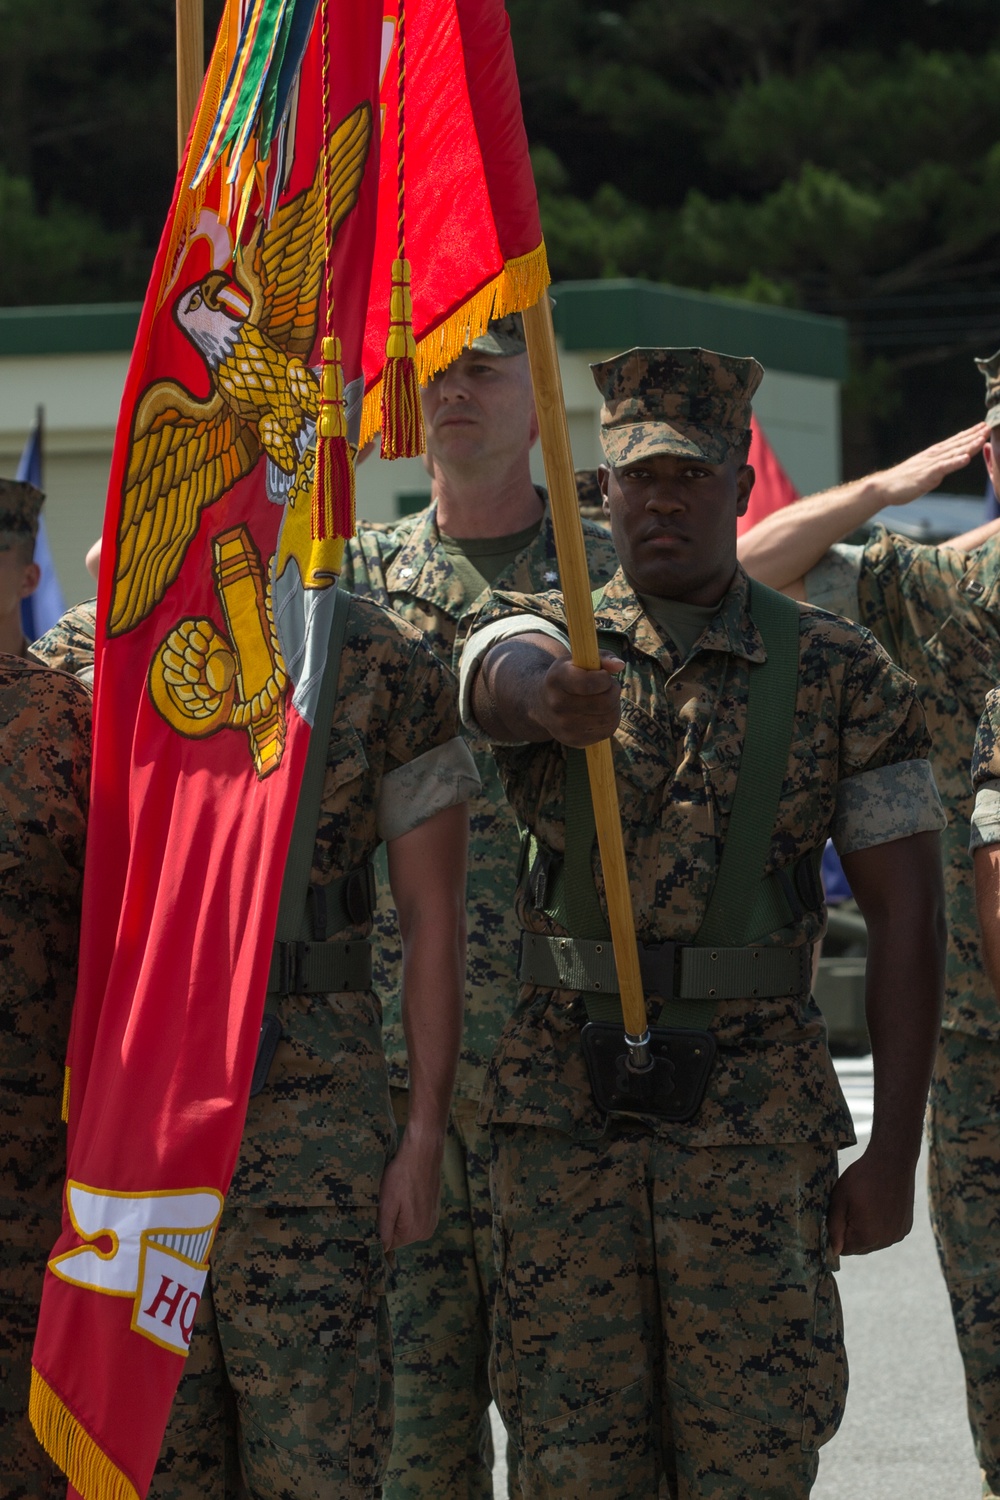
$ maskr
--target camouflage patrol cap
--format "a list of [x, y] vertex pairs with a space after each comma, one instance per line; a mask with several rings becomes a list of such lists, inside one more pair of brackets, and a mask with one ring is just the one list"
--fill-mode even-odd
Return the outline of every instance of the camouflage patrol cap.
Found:
[[576, 485], [578, 502], [582, 510], [599, 509], [603, 508], [603, 496], [599, 483], [597, 471], [590, 469], [575, 470], [574, 476]]
[[39, 514], [44, 498], [44, 493], [28, 482], [4, 478], [0, 478], [0, 533], [20, 534], [33, 539], [37, 535]]
[[484, 334], [471, 341], [469, 348], [479, 353], [502, 357], [527, 353], [523, 327], [523, 321], [520, 313], [513, 313], [501, 318], [493, 319]]
[[765, 373], [756, 359], [731, 356], [699, 348], [634, 348], [609, 360], [591, 365], [595, 383], [605, 399], [601, 412], [601, 441], [610, 464], [619, 465], [659, 454], [698, 458], [710, 463], [724, 463], [748, 436], [751, 416], [751, 399]]
[[987, 358], [974, 360], [985, 379], [986, 387], [986, 412], [984, 420], [990, 428], [1000, 426], [1000, 350]]

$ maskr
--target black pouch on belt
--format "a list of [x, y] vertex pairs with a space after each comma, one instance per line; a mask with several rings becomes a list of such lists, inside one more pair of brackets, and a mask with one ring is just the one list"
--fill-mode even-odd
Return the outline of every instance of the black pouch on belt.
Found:
[[[631, 1111], [681, 1122], [691, 1119], [702, 1102], [716, 1050], [715, 1038], [708, 1028], [716, 1001], [681, 998], [691, 967], [682, 947], [669, 941], [637, 946], [644, 993], [656, 999], [659, 1024], [649, 1028], [651, 1067], [640, 1072], [630, 1067], [620, 1003], [617, 970], [611, 940], [550, 937], [524, 931], [522, 935], [518, 971], [523, 983], [581, 992], [588, 1019], [581, 1029], [581, 1040], [595, 1102], [602, 1111]], [[726, 993], [720, 971], [727, 968], [727, 954], [705, 952], [704, 958], [722, 961], [703, 965], [710, 977], [704, 987]]]
[[717, 1048], [711, 1025], [718, 1003], [800, 995], [808, 990], [811, 973], [811, 949], [808, 944], [729, 947], [661, 942], [637, 945], [644, 994], [655, 1006], [656, 1023], [649, 1028], [652, 1066], [640, 1071], [630, 1065], [630, 1054], [619, 1002], [617, 972], [610, 943], [525, 935], [522, 941], [523, 967], [566, 988], [581, 989], [589, 1022], [582, 1029], [582, 1043], [596, 1102], [606, 1110], [636, 1110], [680, 1122], [692, 1118], [702, 1101]]
[[715, 1055], [716, 1045], [712, 1032], [668, 1027], [649, 1027], [649, 1053], [653, 1065], [639, 1072], [629, 1067], [629, 1054], [621, 1023], [589, 1021], [582, 1029], [581, 1040], [595, 1103], [602, 1111], [645, 1113], [681, 1124], [693, 1118], [702, 1103]]
[[542, 937], [527, 933], [521, 942], [524, 967], [542, 973], [563, 987], [582, 990], [588, 1018], [582, 1032], [582, 1042], [596, 1102], [604, 1109], [635, 1110], [682, 1122], [693, 1117], [702, 1099], [717, 1048], [710, 1026], [718, 1003], [802, 995], [808, 991], [811, 974], [811, 947], [805, 944], [732, 947], [680, 944], [667, 941], [637, 945], [644, 995], [658, 1005], [657, 1023], [649, 1028], [652, 1068], [640, 1072], [629, 1065], [629, 1051], [619, 1004], [617, 975], [610, 943]]

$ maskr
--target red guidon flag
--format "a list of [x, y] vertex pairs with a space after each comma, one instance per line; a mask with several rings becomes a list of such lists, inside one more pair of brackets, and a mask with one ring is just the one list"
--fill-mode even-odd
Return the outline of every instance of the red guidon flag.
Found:
[[237, 1157], [258, 1039], [284, 867], [325, 654], [343, 538], [353, 530], [353, 450], [381, 425], [384, 451], [418, 452], [422, 436], [415, 387], [497, 316], [536, 302], [548, 279], [504, 7], [499, 0], [405, 0], [327, 0], [228, 0], [150, 282], [122, 403], [109, 490], [100, 591], [92, 805], [78, 992], [67, 1067], [68, 1169], [62, 1233], [49, 1259], [34, 1354], [30, 1414], [40, 1440], [85, 1500], [129, 1500], [146, 1494], [183, 1364], [224, 1198]]
[[799, 495], [755, 416], [751, 418], [751, 443], [747, 461], [755, 471], [755, 481], [747, 511], [737, 519], [737, 533], [742, 536], [770, 514], [798, 500]]

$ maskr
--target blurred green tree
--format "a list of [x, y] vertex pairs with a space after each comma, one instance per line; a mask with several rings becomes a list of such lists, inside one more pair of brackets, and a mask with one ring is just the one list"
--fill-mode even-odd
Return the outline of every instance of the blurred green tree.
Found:
[[[173, 188], [176, 164], [173, 0], [0, 0], [0, 265], [0, 304], [133, 299], [142, 296]], [[221, 12], [221, 0], [206, 0], [206, 30], [212, 34]]]
[[[850, 320], [855, 370], [846, 398], [849, 470], [892, 457], [976, 413], [980, 386], [969, 356], [1000, 346], [1000, 17], [993, 0], [647, 0], [508, 0], [552, 270], [557, 277], [645, 276], [759, 301], [836, 313]], [[173, 0], [0, 0], [0, 303], [140, 297], [172, 190], [175, 169]], [[211, 41], [222, 0], [206, 0], [206, 34]]]
[[[553, 272], [557, 277], [638, 275], [749, 299], [839, 314], [851, 324], [854, 370], [845, 401], [848, 470], [885, 462], [976, 415], [982, 392], [969, 356], [1000, 346], [1000, 15], [987, 0], [770, 0], [508, 0]], [[955, 478], [958, 487], [979, 487], [979, 474]]]

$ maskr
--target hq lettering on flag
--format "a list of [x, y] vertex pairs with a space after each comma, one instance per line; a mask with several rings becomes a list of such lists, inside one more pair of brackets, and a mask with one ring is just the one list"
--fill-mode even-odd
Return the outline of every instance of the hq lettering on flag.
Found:
[[353, 530], [353, 450], [380, 428], [386, 452], [418, 452], [422, 441], [417, 386], [497, 316], [536, 302], [548, 280], [505, 12], [491, 0], [342, 0], [228, 0], [149, 285], [123, 399], [109, 489], [99, 597], [93, 788], [78, 991], [67, 1065], [68, 1172], [62, 1233], [49, 1259], [34, 1353], [30, 1414], [39, 1438], [85, 1500], [133, 1500], [147, 1491], [193, 1328], [220, 1214], [238, 1153], [260, 1027], [284, 866], [325, 657], [343, 538]]

